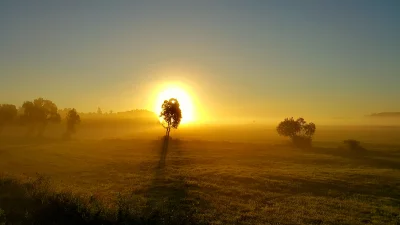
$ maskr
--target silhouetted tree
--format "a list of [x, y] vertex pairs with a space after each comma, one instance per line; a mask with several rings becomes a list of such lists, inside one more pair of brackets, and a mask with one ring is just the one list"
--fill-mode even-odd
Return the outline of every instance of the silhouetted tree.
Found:
[[11, 122], [16, 116], [18, 111], [15, 105], [7, 104], [0, 104], [0, 134], [6, 124]]
[[311, 123], [307, 123], [303, 118], [299, 118], [295, 121], [292, 116], [291, 118], [285, 118], [285, 120], [280, 123], [277, 127], [277, 131], [279, 135], [291, 138], [294, 144], [300, 147], [305, 147], [311, 145], [312, 137], [316, 131], [316, 127], [314, 123], [310, 122]]
[[162, 126], [166, 129], [166, 136], [168, 139], [171, 128], [177, 129], [181, 121], [182, 117], [181, 108], [180, 110], [180, 105], [177, 99], [173, 98], [164, 101], [162, 105], [162, 110], [160, 114], [160, 118], [161, 117], [163, 121], [161, 122]]
[[97, 114], [101, 115], [102, 113], [102, 111], [100, 107], [98, 107], [97, 112]]
[[76, 132], [75, 127], [75, 125], [79, 124], [81, 122], [80, 117], [75, 109], [71, 109], [67, 114], [66, 119], [67, 126], [66, 137], [70, 137], [70, 135]]
[[58, 113], [58, 109], [56, 105], [52, 101], [41, 98], [37, 98], [33, 102], [27, 101], [23, 103], [22, 107], [24, 111], [23, 115], [21, 116], [21, 120], [26, 124], [31, 126], [32, 131], [36, 129], [39, 124], [41, 126], [38, 132], [38, 135], [42, 135], [43, 132], [48, 123], [59, 123], [61, 120], [60, 114]]

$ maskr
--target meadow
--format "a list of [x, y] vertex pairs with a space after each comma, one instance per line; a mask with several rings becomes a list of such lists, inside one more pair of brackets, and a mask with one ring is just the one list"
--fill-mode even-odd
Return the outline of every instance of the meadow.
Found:
[[[400, 127], [322, 127], [317, 130], [313, 147], [309, 149], [297, 149], [286, 140], [279, 137], [273, 127], [253, 126], [215, 126], [183, 127], [171, 133], [172, 137], [167, 146], [162, 137], [164, 131], [159, 128], [92, 128], [82, 125], [73, 140], [66, 141], [59, 138], [60, 128], [50, 126], [43, 138], [30, 138], [20, 137], [10, 132], [3, 134], [0, 140], [0, 169], [2, 173], [0, 184], [0, 223], [7, 224], [394, 224], [400, 224]], [[353, 138], [360, 141], [365, 150], [353, 151], [342, 146], [342, 140]]]

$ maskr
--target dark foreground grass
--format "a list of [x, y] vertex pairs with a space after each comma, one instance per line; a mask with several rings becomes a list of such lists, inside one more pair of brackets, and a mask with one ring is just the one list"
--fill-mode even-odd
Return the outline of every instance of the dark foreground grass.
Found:
[[43, 176], [39, 175], [33, 179], [23, 181], [4, 176], [0, 177], [0, 224], [82, 224], [189, 224], [206, 224], [192, 218], [192, 208], [181, 209], [175, 207], [180, 205], [176, 202], [166, 201], [161, 205], [154, 205], [149, 202], [143, 205], [140, 200], [127, 195], [120, 195], [113, 201], [108, 203], [92, 195], [84, 195], [66, 191], [58, 192], [52, 189], [49, 179]]

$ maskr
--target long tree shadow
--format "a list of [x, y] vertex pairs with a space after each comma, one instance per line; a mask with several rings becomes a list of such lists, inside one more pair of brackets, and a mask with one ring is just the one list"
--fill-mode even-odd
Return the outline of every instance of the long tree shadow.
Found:
[[[164, 139], [162, 141], [162, 146], [160, 154], [160, 159], [158, 164], [157, 171], [155, 172], [160, 172], [164, 169], [165, 165], [166, 158], [168, 151], [168, 147], [169, 141], [170, 141], [168, 137], [164, 137]], [[156, 176], [157, 178], [157, 173]]]
[[175, 160], [170, 160], [171, 164], [167, 164], [167, 156], [169, 151], [174, 151], [174, 154], [178, 153], [177, 157], [181, 158], [179, 141], [165, 138], [162, 141], [160, 151], [160, 159], [154, 171], [155, 175], [147, 193], [148, 202], [145, 212], [147, 220], [146, 222], [150, 224], [203, 224], [199, 220], [195, 218], [200, 203], [200, 199], [189, 195], [189, 191], [196, 188], [196, 185], [191, 185], [187, 183], [185, 177], [179, 174], [181, 164], [177, 164]]

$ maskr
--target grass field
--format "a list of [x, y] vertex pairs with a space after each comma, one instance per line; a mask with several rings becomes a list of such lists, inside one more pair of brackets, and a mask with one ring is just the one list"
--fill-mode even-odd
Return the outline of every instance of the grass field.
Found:
[[[217, 129], [210, 131], [192, 131], [172, 133], [177, 139], [171, 140], [166, 149], [160, 136], [162, 132], [136, 134], [130, 138], [94, 139], [77, 138], [71, 141], [62, 141], [57, 138], [36, 138], [2, 137], [0, 147], [0, 169], [3, 173], [0, 184], [0, 223], [11, 224], [30, 224], [39, 217], [33, 217], [38, 201], [25, 199], [36, 195], [23, 194], [29, 190], [33, 191], [31, 178], [41, 174], [50, 178], [51, 184], [45, 186], [46, 191], [57, 193], [71, 193], [77, 196], [94, 196], [103, 207], [111, 210], [122, 205], [138, 224], [196, 223], [203, 224], [400, 224], [400, 136], [399, 129], [389, 128], [369, 129], [347, 128], [339, 129], [327, 128], [319, 132], [313, 148], [305, 150], [296, 149], [273, 134], [272, 130], [263, 133], [258, 129], [253, 135], [246, 130], [225, 128], [224, 132]], [[366, 151], [354, 152], [340, 147], [340, 140], [355, 138], [361, 140]]]

